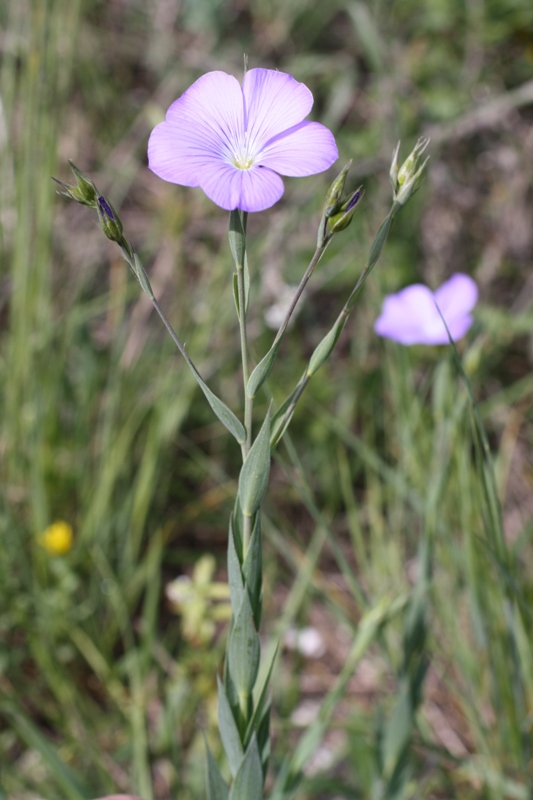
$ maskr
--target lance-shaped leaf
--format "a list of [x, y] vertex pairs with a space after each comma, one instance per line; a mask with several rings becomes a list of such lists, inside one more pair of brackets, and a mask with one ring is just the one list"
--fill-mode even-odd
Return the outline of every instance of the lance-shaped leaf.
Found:
[[[226, 658], [224, 674], [224, 686], [226, 697], [229, 703], [239, 731], [244, 730], [245, 722], [244, 717], [239, 706], [239, 699], [236, 687], [230, 673], [228, 659]], [[232, 619], [230, 634], [234, 623], [234, 619]]]
[[[255, 626], [259, 629], [261, 614], [262, 586], [262, 545], [261, 522], [261, 513], [258, 509], [248, 551], [245, 560], [243, 568], [243, 573], [250, 599], [253, 611]], [[228, 552], [228, 565], [229, 563], [229, 550]]]
[[[228, 235], [230, 247], [235, 263], [236, 268], [238, 271], [242, 270], [243, 276], [244, 300], [244, 314], [246, 315], [248, 308], [250, 282], [246, 250], [246, 213], [241, 218], [241, 212], [235, 210], [230, 212], [229, 228]], [[238, 316], [241, 316], [240, 304], [239, 299], [238, 274], [234, 274], [233, 281], [234, 298]]]
[[263, 772], [263, 776], [266, 777], [271, 750], [270, 729], [270, 722], [271, 700], [269, 697], [257, 731], [257, 740]]
[[218, 697], [218, 720], [219, 730], [223, 745], [225, 750], [232, 775], [235, 776], [242, 760], [243, 754], [243, 748], [238, 728], [225, 692], [224, 686], [217, 673]]
[[253, 732], [260, 726], [262, 718], [269, 701], [269, 685], [273, 669], [279, 649], [279, 642], [273, 651], [268, 669], [264, 678], [263, 684], [260, 691], [255, 693], [256, 702], [253, 715], [248, 725], [246, 733], [245, 742], [249, 741]]
[[257, 676], [260, 657], [260, 640], [254, 624], [253, 615], [248, 593], [244, 592], [241, 606], [235, 619], [230, 633], [228, 645], [228, 669], [238, 695], [241, 707], [244, 708], [250, 698]]
[[207, 741], [205, 741], [206, 749], [206, 772], [207, 794], [208, 800], [228, 800], [229, 794], [228, 788], [223, 779], [218, 766], [208, 745]]
[[149, 298], [154, 299], [154, 294], [152, 288], [145, 270], [137, 254], [134, 251], [133, 256], [133, 263], [136, 276], [140, 284], [142, 289]]
[[250, 399], [255, 398], [257, 392], [270, 375], [281, 343], [281, 336], [272, 346], [268, 352], [259, 363], [252, 372], [248, 381], [246, 389], [247, 394]]
[[231, 604], [235, 613], [241, 607], [244, 590], [243, 580], [240, 563], [235, 546], [234, 534], [233, 515], [230, 518], [228, 544], [227, 564], [228, 568], [228, 582], [230, 590]]
[[212, 392], [195, 370], [193, 370], [198, 383], [211, 407], [215, 414], [230, 433], [235, 437], [240, 445], [246, 440], [246, 433], [243, 425], [225, 403]]
[[315, 349], [310, 360], [306, 374], [310, 377], [317, 372], [330, 355], [338, 340], [343, 329], [346, 318], [339, 318], [332, 328]]
[[230, 800], [262, 800], [263, 796], [263, 774], [257, 741], [254, 734], [248, 747], [237, 774], [230, 793]]
[[[250, 290], [250, 281], [247, 256], [245, 252], [244, 258], [243, 277], [244, 281], [243, 285], [244, 291], [244, 297], [245, 315], [248, 310]], [[238, 283], [239, 278], [237, 273], [233, 273], [233, 288], [234, 300], [238, 316], [240, 317], [239, 288]]]
[[241, 212], [237, 209], [230, 212], [228, 237], [231, 251], [237, 268], [243, 268], [246, 248], [246, 239]]
[[238, 494], [236, 495], [232, 519], [233, 531], [233, 535], [235, 548], [240, 564], [242, 564], [244, 559], [243, 550], [243, 518], [242, 511], [240, 506]]
[[[296, 401], [302, 385], [308, 378], [306, 370], [300, 380], [289, 396], [285, 400], [275, 413], [272, 420], [271, 449], [272, 451], [279, 442], [284, 434], [292, 418], [294, 411], [294, 404]], [[291, 408], [292, 405], [292, 409], [288, 417], [285, 416]]]
[[243, 515], [251, 517], [257, 511], [267, 489], [270, 469], [270, 408], [262, 427], [247, 456], [239, 477], [238, 496]]
[[368, 265], [369, 271], [373, 267], [379, 258], [383, 247], [387, 239], [391, 226], [393, 218], [393, 213], [391, 212], [382, 223], [371, 246], [368, 258]]
[[237, 440], [241, 445], [246, 439], [246, 432], [242, 424], [231, 410], [226, 405], [223, 401], [214, 394], [204, 381], [186, 350], [184, 345], [179, 338], [169, 322], [155, 297], [151, 296], [152, 303], [179, 350], [192, 372], [194, 377], [201, 389], [215, 414], [229, 432], [233, 434]]

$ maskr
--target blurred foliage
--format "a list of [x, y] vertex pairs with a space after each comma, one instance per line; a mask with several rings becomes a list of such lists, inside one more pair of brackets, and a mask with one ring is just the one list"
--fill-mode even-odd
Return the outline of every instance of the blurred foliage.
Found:
[[[299, 462], [283, 449], [277, 456], [268, 506], [265, 604], [273, 634], [310, 620], [327, 639], [327, 656], [316, 664], [289, 656], [279, 678], [273, 776], [297, 739], [298, 708], [327, 694], [349, 651], [361, 618], [385, 596], [411, 595], [421, 533], [436, 532], [426, 650], [430, 663], [421, 707], [414, 722], [405, 797], [524, 798], [531, 796], [532, 650], [532, 416], [533, 8], [530, 0], [420, 0], [360, 2], [348, 0], [107, 0], [6, 0], [0, 7], [0, 378], [3, 389], [0, 400], [0, 793], [10, 800], [88, 797], [133, 790], [146, 800], [203, 796], [202, 728], [217, 750], [212, 706], [224, 628], [207, 649], [186, 641], [165, 599], [164, 586], [179, 575], [190, 575], [202, 552], [215, 554], [220, 581], [239, 453], [215, 422], [149, 307], [87, 212], [55, 198], [51, 175], [67, 180], [70, 157], [109, 195], [149, 270], [154, 289], [205, 376], [235, 410], [240, 404], [236, 323], [233, 315], [226, 217], [199, 192], [163, 183], [146, 169], [146, 140], [170, 103], [202, 73], [217, 68], [240, 75], [243, 62], [291, 72], [313, 90], [315, 117], [335, 130], [343, 161], [355, 159], [349, 180], [365, 185], [365, 199], [349, 230], [335, 241], [315, 277], [272, 377], [270, 391], [281, 401], [347, 296], [389, 201], [388, 168], [398, 138], [406, 149], [422, 134], [432, 137], [429, 179], [394, 227], [390, 242], [331, 361], [311, 385], [290, 428]], [[455, 270], [473, 274], [481, 288], [482, 306], [462, 354], [495, 454], [509, 561], [502, 565], [487, 539], [480, 467], [475, 460], [467, 396], [445, 352], [378, 342], [371, 328], [383, 295], [418, 279], [434, 288]], [[379, 771], [379, 739], [400, 696], [406, 615], [392, 618], [360, 663], [306, 777], [300, 798], [370, 797]], [[283, 201], [249, 221], [254, 303], [251, 327], [258, 356], [273, 339], [262, 317], [287, 285], [297, 283], [311, 256], [327, 177], [287, 180]], [[57, 518], [73, 526], [73, 548], [61, 558], [50, 557], [37, 538]]]

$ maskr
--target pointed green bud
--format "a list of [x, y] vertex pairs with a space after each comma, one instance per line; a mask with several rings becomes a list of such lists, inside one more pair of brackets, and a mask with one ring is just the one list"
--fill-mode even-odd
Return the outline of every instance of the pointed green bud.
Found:
[[401, 142], [399, 141], [394, 151], [391, 164], [390, 173], [390, 179], [392, 190], [395, 195], [398, 183], [398, 174], [399, 170], [398, 163], [398, 158], [400, 146]]
[[329, 227], [331, 234], [335, 234], [347, 228], [351, 222], [357, 206], [364, 193], [362, 185], [340, 206], [340, 211], [329, 219]]
[[69, 159], [69, 163], [76, 179], [77, 183], [76, 185], [67, 184], [57, 179], [52, 179], [61, 186], [64, 191], [57, 192], [68, 199], [71, 199], [79, 203], [93, 208], [97, 207], [98, 192], [92, 180], [85, 176]]
[[429, 144], [429, 138], [420, 138], [415, 146], [415, 147], [398, 172], [397, 184], [401, 186], [412, 178], [417, 168], [417, 166], [420, 156]]
[[107, 238], [118, 243], [122, 243], [123, 233], [123, 227], [120, 219], [109, 202], [102, 196], [98, 196], [97, 205], [97, 210], [100, 223], [102, 229]]
[[420, 138], [409, 156], [398, 171], [397, 165], [398, 146], [393, 156], [390, 175], [393, 186], [393, 196], [395, 201], [400, 205], [404, 205], [417, 190], [420, 186], [424, 170], [429, 158], [428, 156], [419, 167], [418, 164], [420, 157], [427, 147], [429, 143], [429, 138]]
[[352, 163], [351, 158], [350, 160], [335, 179], [331, 185], [326, 196], [324, 210], [325, 218], [329, 218], [340, 212], [342, 201], [342, 196], [348, 171]]

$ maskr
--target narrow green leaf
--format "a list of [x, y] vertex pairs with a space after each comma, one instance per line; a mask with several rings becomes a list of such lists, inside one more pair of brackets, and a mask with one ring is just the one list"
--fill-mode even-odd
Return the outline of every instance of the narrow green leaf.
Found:
[[220, 421], [241, 445], [246, 439], [246, 433], [243, 425], [225, 403], [212, 392], [196, 370], [193, 370], [197, 381], [213, 411]]
[[225, 692], [225, 689], [217, 673], [218, 697], [218, 720], [219, 730], [223, 745], [225, 750], [232, 775], [235, 777], [243, 756], [243, 748], [238, 728]]
[[386, 218], [380, 227], [372, 244], [369, 252], [367, 269], [370, 271], [379, 258], [383, 247], [387, 239], [391, 226], [393, 218], [392, 211]]
[[236, 209], [230, 212], [229, 223], [229, 228], [228, 235], [230, 247], [237, 269], [244, 269], [244, 264], [246, 245], [246, 239], [240, 211]]
[[[254, 616], [255, 626], [259, 629], [261, 617], [262, 585], [262, 543], [261, 520], [261, 513], [259, 509], [256, 516], [249, 547], [243, 567], [243, 573], [249, 595]], [[228, 565], [229, 563], [229, 551], [228, 553]]]
[[153, 298], [154, 294], [152, 288], [145, 270], [137, 254], [134, 251], [134, 265], [136, 273], [136, 276], [140, 284], [142, 289], [148, 297]]
[[240, 563], [235, 546], [234, 535], [233, 516], [231, 516], [229, 525], [228, 546], [227, 562], [228, 568], [228, 581], [230, 590], [231, 602], [232, 607], [235, 613], [240, 608], [244, 591], [243, 580]]
[[244, 556], [243, 551], [243, 531], [242, 529], [243, 517], [238, 495], [237, 494], [235, 501], [232, 520], [234, 542], [235, 548], [239, 562], [242, 564]]
[[249, 398], [253, 399], [259, 389], [268, 378], [272, 370], [281, 342], [281, 338], [275, 342], [268, 352], [254, 369], [248, 381], [246, 389]]
[[406, 679], [400, 687], [394, 709], [386, 727], [382, 743], [383, 779], [390, 780], [410, 740], [414, 723], [414, 711], [409, 684]]
[[218, 766], [208, 745], [207, 740], [205, 740], [206, 752], [206, 772], [207, 794], [208, 800], [228, 800], [229, 796], [229, 791], [227, 786], [223, 779]]
[[281, 766], [273, 793], [280, 792], [298, 785], [304, 766], [320, 744], [330, 722], [333, 712], [343, 695], [348, 681], [362, 658], [377, 636], [384, 621], [399, 611], [405, 604], [405, 597], [394, 598], [384, 597], [369, 611], [364, 615], [359, 624], [358, 632], [337, 681], [326, 697], [316, 719], [308, 728], [298, 743], [295, 749]]
[[314, 350], [309, 363], [307, 371], [307, 375], [310, 377], [316, 373], [331, 354], [343, 330], [346, 319], [346, 317], [339, 319]]
[[257, 678], [260, 656], [260, 640], [253, 621], [253, 615], [248, 593], [244, 592], [241, 606], [235, 619], [229, 636], [228, 649], [228, 668], [239, 698], [241, 707], [245, 705], [250, 697]]
[[257, 739], [264, 779], [266, 776], [271, 751], [270, 724], [271, 699], [269, 698], [259, 725], [257, 732]]
[[64, 797], [69, 800], [83, 800], [90, 795], [88, 788], [83, 785], [75, 772], [58, 757], [55, 750], [39, 729], [29, 718], [22, 714], [9, 702], [4, 702], [2, 706], [2, 713], [9, 718], [12, 726], [29, 747], [35, 750], [40, 754], [44, 766], [61, 788]]
[[[243, 271], [244, 283], [245, 315], [248, 311], [250, 290], [250, 278], [249, 274], [247, 254], [245, 252], [244, 259], [244, 266]], [[233, 275], [233, 292], [235, 305], [238, 317], [240, 317], [239, 290], [238, 283], [238, 273], [234, 272]]]
[[270, 408], [260, 431], [243, 465], [239, 478], [238, 494], [242, 513], [246, 516], [252, 516], [258, 509], [267, 489], [270, 469]]
[[452, 350], [455, 363], [467, 391], [472, 413], [472, 423], [477, 456], [481, 472], [482, 485], [486, 508], [484, 515], [487, 528], [497, 559], [499, 567], [506, 569], [508, 562], [508, 553], [503, 531], [503, 518], [494, 471], [494, 466], [488, 439], [479, 408], [471, 384], [465, 371], [455, 343], [451, 335], [443, 315], [437, 305], [439, 314], [446, 329]]
[[277, 410], [272, 418], [271, 431], [271, 450], [273, 450], [281, 439], [292, 418], [294, 408], [287, 419], [284, 418], [291, 405], [295, 401], [302, 389], [302, 385], [309, 380], [306, 370], [291, 393]]
[[243, 270], [244, 280], [245, 311], [246, 315], [248, 311], [249, 302], [250, 290], [250, 277], [249, 273], [247, 253], [245, 251], [244, 260], [244, 266]]
[[230, 794], [230, 800], [262, 800], [263, 796], [263, 774], [259, 752], [256, 738], [254, 734], [246, 752], [234, 781]]
[[272, 418], [273, 439], [276, 434], [276, 424], [282, 419], [289, 407], [294, 398], [303, 379], [307, 375], [307, 371], [300, 380], [297, 385], [288, 397], [284, 400], [282, 404], [276, 411]]
[[238, 274], [235, 272], [232, 277], [233, 296], [237, 314], [237, 317], [240, 318], [240, 310], [238, 290]]
[[248, 742], [254, 730], [257, 730], [260, 725], [263, 714], [268, 702], [270, 681], [279, 649], [279, 641], [273, 652], [271, 660], [260, 691], [255, 693], [256, 701], [253, 715], [248, 725], [246, 733], [245, 742]]
[[[239, 699], [237, 691], [229, 669], [228, 657], [226, 657], [224, 676], [224, 684], [225, 694], [231, 709], [239, 731], [243, 731], [244, 719], [239, 706]], [[230, 634], [234, 624], [234, 619], [233, 617], [230, 628]]]

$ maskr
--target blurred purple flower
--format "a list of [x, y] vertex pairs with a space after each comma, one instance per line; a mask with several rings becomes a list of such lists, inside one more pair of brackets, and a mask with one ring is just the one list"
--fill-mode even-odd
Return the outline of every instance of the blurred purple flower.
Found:
[[377, 334], [405, 345], [423, 344], [432, 345], [449, 343], [448, 334], [439, 313], [439, 308], [454, 341], [463, 337], [472, 325], [473, 319], [470, 313], [476, 304], [478, 297], [478, 289], [473, 279], [463, 273], [456, 273], [435, 292], [431, 292], [426, 286], [419, 284], [412, 285], [395, 294], [387, 296], [384, 300], [381, 313], [374, 325], [374, 329]]
[[266, 69], [251, 69], [245, 75], [242, 88], [235, 77], [220, 71], [210, 72], [198, 79], [168, 110], [165, 121], [156, 126], [151, 135], [148, 146], [149, 168], [160, 177], [168, 181], [190, 187], [201, 187], [207, 196], [218, 205], [227, 210], [260, 211], [270, 207], [282, 197], [284, 187], [280, 175], [296, 177], [311, 175], [325, 170], [339, 157], [333, 134], [323, 125], [305, 120], [313, 105], [313, 98], [309, 89], [288, 74]]

